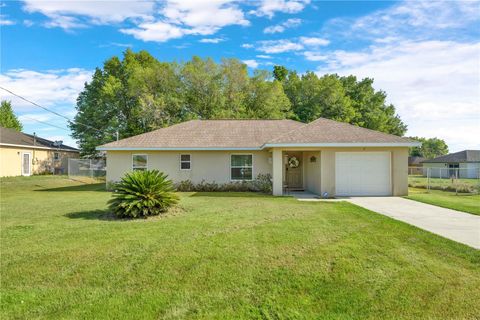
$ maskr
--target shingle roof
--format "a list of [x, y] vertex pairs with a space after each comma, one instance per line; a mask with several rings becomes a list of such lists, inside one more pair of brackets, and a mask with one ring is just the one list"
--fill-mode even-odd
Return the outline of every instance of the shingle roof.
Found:
[[111, 148], [200, 148], [261, 148], [265, 146], [293, 143], [301, 143], [305, 144], [314, 143], [412, 143], [412, 140], [351, 125], [322, 118], [307, 124], [291, 120], [193, 120], [106, 144], [96, 148], [102, 151]]
[[54, 145], [54, 142], [37, 136], [34, 143], [34, 135], [27, 134], [8, 128], [0, 127], [0, 144], [8, 144], [25, 146], [30, 147], [50, 148], [55, 149], [62, 149], [74, 151], [79, 151], [78, 149], [62, 144], [59, 146]]
[[258, 148], [281, 133], [297, 128], [304, 124], [291, 120], [192, 120], [168, 127], [106, 144], [100, 147], [113, 148], [119, 147], [124, 148], [140, 148], [144, 147], [153, 148]]
[[409, 156], [408, 159], [408, 164], [411, 165], [419, 165], [421, 163], [426, 160], [426, 158], [417, 156]]
[[318, 119], [305, 125], [283, 134], [267, 143], [270, 144], [306, 143], [411, 143], [415, 141], [409, 139], [377, 131], [364, 128], [346, 123], [322, 118]]
[[480, 162], [480, 150], [463, 150], [465, 151], [455, 152], [457, 153], [452, 153], [432, 159], [423, 161], [422, 163], [445, 163], [476, 162]]

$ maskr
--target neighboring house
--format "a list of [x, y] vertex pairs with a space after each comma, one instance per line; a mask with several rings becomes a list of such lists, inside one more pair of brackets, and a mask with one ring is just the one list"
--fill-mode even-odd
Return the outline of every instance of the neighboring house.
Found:
[[79, 158], [79, 150], [71, 147], [32, 135], [27, 134], [11, 129], [0, 127], [0, 176], [18, 176], [22, 175], [27, 176], [46, 172], [53, 173], [67, 173], [68, 158]]
[[408, 166], [411, 167], [416, 167], [421, 168], [422, 166], [422, 162], [428, 159], [422, 157], [416, 156], [409, 156], [408, 159]]
[[453, 153], [428, 160], [423, 161], [424, 174], [427, 175], [427, 171], [429, 172], [429, 176], [435, 178], [448, 178], [452, 177], [478, 179], [480, 174], [480, 150], [465, 150], [459, 152]]
[[197, 183], [203, 180], [221, 183], [254, 179], [259, 174], [271, 174], [273, 182], [273, 195], [282, 195], [287, 190], [307, 190], [316, 194], [332, 196], [367, 196], [407, 195], [408, 191], [407, 173], [409, 147], [419, 146], [420, 143], [404, 138], [326, 119], [322, 118], [307, 124], [291, 120], [193, 120], [99, 146], [96, 150], [107, 151], [107, 181], [117, 181], [127, 172], [134, 170], [157, 169], [166, 173], [174, 181], [190, 180]]

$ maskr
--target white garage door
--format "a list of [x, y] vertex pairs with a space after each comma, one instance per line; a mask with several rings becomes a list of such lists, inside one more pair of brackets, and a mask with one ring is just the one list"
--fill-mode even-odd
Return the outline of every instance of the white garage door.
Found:
[[337, 152], [335, 162], [335, 170], [336, 196], [384, 196], [391, 195], [391, 181], [390, 152]]

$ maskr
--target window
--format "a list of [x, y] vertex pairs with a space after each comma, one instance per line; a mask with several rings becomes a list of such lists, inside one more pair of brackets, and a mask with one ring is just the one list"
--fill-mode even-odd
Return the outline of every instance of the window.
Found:
[[137, 170], [147, 170], [148, 159], [148, 155], [144, 154], [133, 154], [132, 157], [132, 168], [134, 171]]
[[59, 160], [60, 158], [59, 153], [58, 152], [54, 152], [54, 160]]
[[253, 164], [252, 155], [242, 155], [231, 155], [231, 180], [252, 180], [253, 174]]
[[191, 155], [189, 154], [182, 154], [180, 157], [180, 169], [183, 170], [190, 170], [191, 168]]

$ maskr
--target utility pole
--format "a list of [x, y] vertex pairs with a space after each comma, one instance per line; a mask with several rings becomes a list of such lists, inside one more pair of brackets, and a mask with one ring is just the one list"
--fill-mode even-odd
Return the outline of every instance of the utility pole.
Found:
[[117, 129], [116, 134], [116, 139], [118, 142], [119, 138], [119, 132]]

